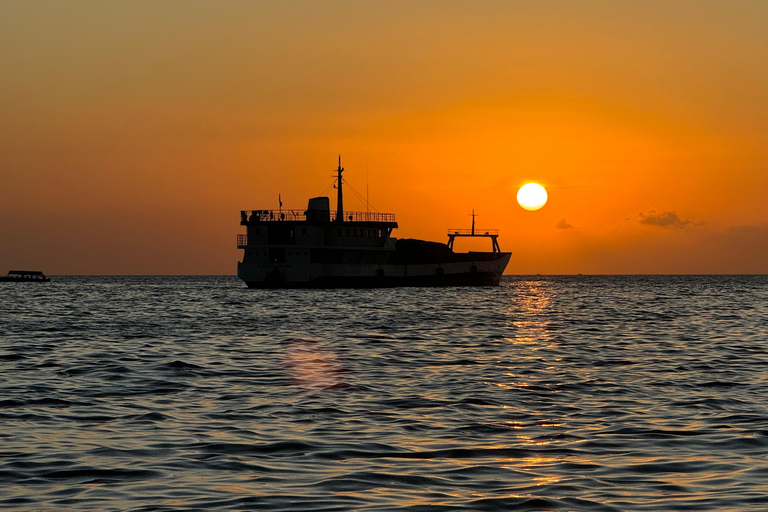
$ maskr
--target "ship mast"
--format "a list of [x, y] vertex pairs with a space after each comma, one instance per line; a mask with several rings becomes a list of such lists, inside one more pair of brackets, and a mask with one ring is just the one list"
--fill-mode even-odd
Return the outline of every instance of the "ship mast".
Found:
[[339, 155], [339, 163], [337, 171], [337, 207], [336, 222], [343, 222], [344, 211], [343, 210], [343, 204], [342, 181], [342, 173], [344, 170], [341, 166], [341, 160]]

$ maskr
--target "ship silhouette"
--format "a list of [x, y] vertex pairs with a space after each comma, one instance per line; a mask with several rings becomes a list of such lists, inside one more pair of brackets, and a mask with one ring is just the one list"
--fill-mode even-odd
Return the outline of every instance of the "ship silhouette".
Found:
[[[279, 210], [241, 210], [241, 225], [246, 226], [246, 234], [238, 235], [237, 247], [244, 250], [242, 261], [238, 263], [238, 276], [251, 288], [358, 288], [410, 286], [497, 286], [512, 254], [500, 251], [497, 229], [475, 229], [473, 212], [472, 229], [448, 229], [448, 243], [393, 238], [392, 233], [398, 226], [394, 214], [373, 212], [345, 211], [343, 207], [343, 170], [340, 157], [336, 171], [337, 209], [332, 217], [328, 196], [311, 198], [305, 211], [283, 210], [281, 198]], [[492, 251], [459, 253], [452, 251], [456, 237], [483, 237], [491, 239]]]

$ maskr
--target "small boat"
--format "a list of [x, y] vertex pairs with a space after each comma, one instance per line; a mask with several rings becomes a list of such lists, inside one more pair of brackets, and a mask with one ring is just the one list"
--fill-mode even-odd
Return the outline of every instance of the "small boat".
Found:
[[46, 277], [41, 271], [32, 271], [10, 270], [6, 276], [0, 276], [0, 282], [49, 282], [50, 278]]
[[[394, 214], [344, 211], [342, 169], [340, 160], [336, 178], [337, 204], [335, 215], [331, 213], [329, 197], [310, 198], [306, 211], [280, 209], [241, 211], [241, 225], [246, 227], [246, 234], [238, 235], [237, 247], [244, 250], [243, 259], [238, 265], [238, 275], [249, 288], [310, 288], [420, 286], [497, 286], [512, 253], [501, 251], [498, 244], [498, 230], [474, 228], [474, 215], [471, 229], [449, 229], [447, 244], [413, 239], [396, 239], [390, 235], [398, 226]], [[456, 237], [484, 237], [490, 239], [493, 251], [460, 253], [453, 250]]]

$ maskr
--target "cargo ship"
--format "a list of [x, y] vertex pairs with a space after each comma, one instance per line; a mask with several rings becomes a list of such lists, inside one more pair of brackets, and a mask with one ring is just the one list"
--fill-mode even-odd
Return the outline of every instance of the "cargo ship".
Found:
[[[500, 251], [497, 229], [475, 229], [473, 213], [471, 229], [448, 229], [448, 243], [409, 239], [397, 239], [391, 235], [398, 226], [394, 214], [373, 212], [345, 211], [343, 205], [343, 170], [340, 157], [336, 177], [337, 200], [336, 210], [332, 216], [329, 196], [310, 198], [306, 210], [284, 210], [281, 202], [279, 210], [243, 210], [240, 223], [247, 231], [237, 236], [237, 247], [244, 250], [242, 261], [238, 263], [237, 275], [250, 288], [362, 288], [408, 286], [497, 286], [512, 254]], [[484, 237], [490, 240], [492, 248], [489, 252], [453, 252], [455, 239], [462, 237]]]

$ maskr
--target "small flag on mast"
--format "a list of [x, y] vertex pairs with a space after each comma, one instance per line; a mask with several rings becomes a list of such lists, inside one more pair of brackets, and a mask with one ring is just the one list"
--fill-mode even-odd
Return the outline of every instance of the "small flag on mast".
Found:
[[281, 196], [279, 193], [279, 206], [282, 207], [282, 203], [283, 204], [281, 200]]

